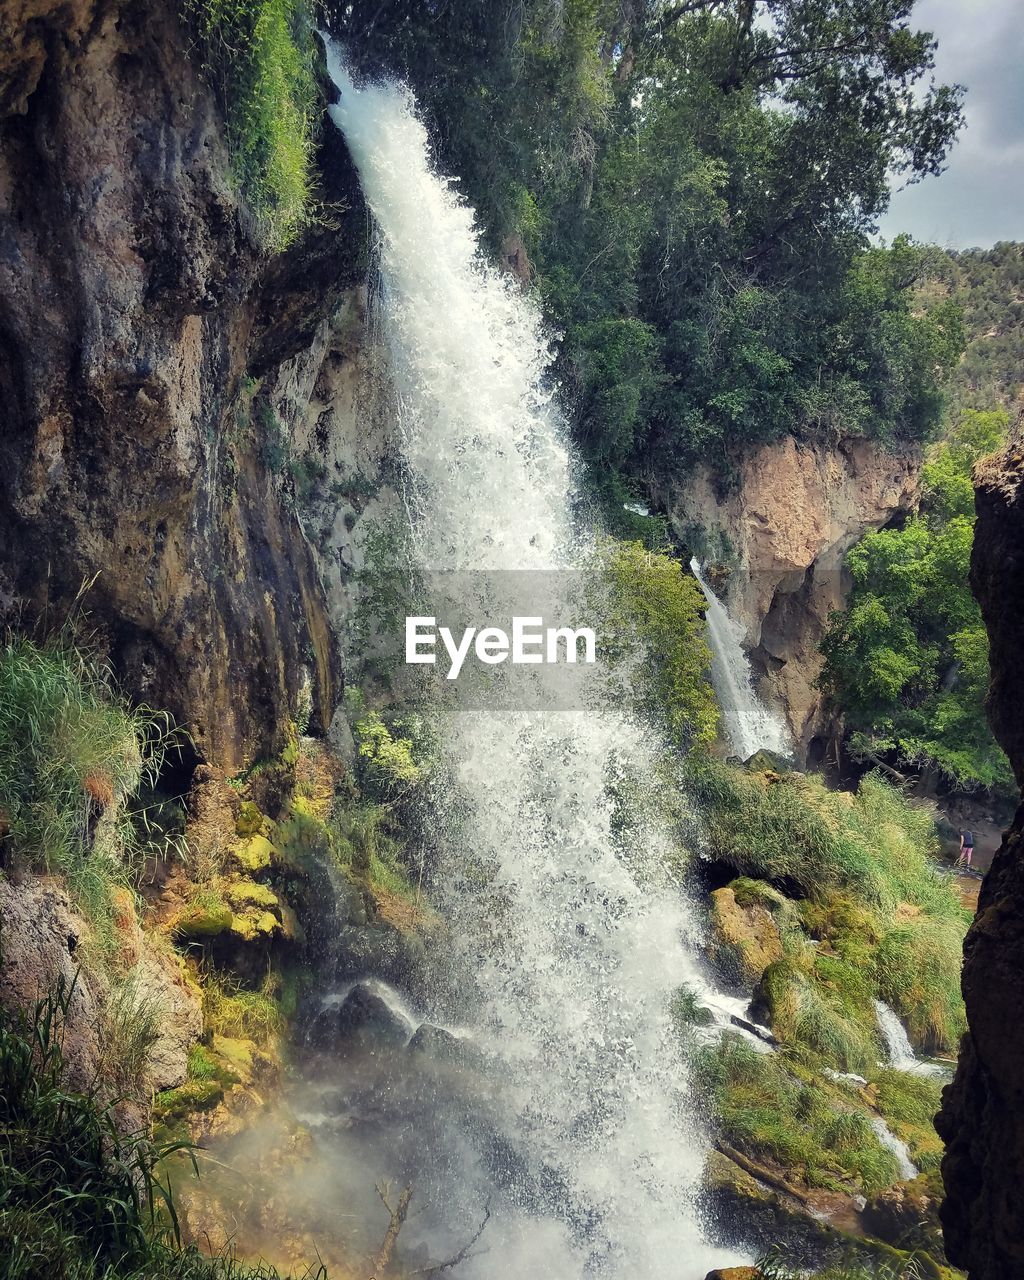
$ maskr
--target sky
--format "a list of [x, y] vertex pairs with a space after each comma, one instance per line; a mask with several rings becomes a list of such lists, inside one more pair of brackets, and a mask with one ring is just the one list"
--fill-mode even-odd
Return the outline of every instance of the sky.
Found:
[[951, 248], [988, 247], [1000, 240], [1024, 240], [1024, 5], [1021, 0], [920, 0], [913, 11], [912, 26], [933, 32], [938, 40], [935, 77], [941, 82], [966, 85], [966, 124], [951, 152], [945, 173], [895, 193], [888, 213], [881, 222], [881, 234], [888, 239], [905, 230], [918, 239]]

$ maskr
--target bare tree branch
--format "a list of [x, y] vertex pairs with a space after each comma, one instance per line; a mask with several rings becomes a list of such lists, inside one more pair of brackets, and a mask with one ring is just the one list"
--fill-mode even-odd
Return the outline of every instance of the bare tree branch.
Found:
[[408, 1185], [401, 1191], [396, 1205], [393, 1209], [389, 1201], [390, 1185], [387, 1181], [376, 1184], [376, 1190], [390, 1217], [390, 1221], [379, 1249], [372, 1262], [372, 1274], [369, 1280], [375, 1280], [385, 1272], [391, 1259], [398, 1237], [407, 1216], [412, 1195], [412, 1188]]
[[484, 1215], [480, 1224], [473, 1235], [459, 1250], [455, 1255], [443, 1262], [431, 1264], [410, 1274], [413, 1276], [435, 1277], [458, 1266], [470, 1256], [471, 1251], [480, 1239], [488, 1223], [491, 1213], [489, 1200], [485, 1206]]

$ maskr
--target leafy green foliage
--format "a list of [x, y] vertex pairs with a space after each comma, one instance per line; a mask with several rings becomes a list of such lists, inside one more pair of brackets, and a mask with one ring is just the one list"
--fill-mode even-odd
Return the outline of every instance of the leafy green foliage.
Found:
[[976, 460], [996, 447], [1006, 432], [1007, 418], [1002, 412], [967, 411], [930, 454], [923, 471], [924, 492], [921, 516], [909, 519], [903, 527], [867, 534], [846, 558], [854, 584], [845, 613], [834, 615], [821, 649], [826, 659], [821, 684], [846, 716], [854, 753], [866, 757], [889, 754], [899, 762], [938, 769], [955, 784], [966, 788], [983, 787], [1013, 795], [1013, 784], [1008, 763], [989, 730], [983, 704], [989, 680], [987, 640], [979, 610], [970, 593], [968, 578], [974, 524], [971, 468]]
[[196, 34], [208, 77], [221, 94], [226, 108], [229, 144], [234, 172], [251, 210], [261, 239], [271, 250], [285, 249], [309, 220], [313, 196], [315, 130], [321, 108], [313, 67], [313, 22], [308, 0], [182, 0], [184, 13]]
[[711, 656], [703, 621], [704, 600], [694, 579], [684, 573], [677, 559], [648, 551], [642, 543], [608, 541], [601, 550], [601, 561], [609, 590], [604, 638], [613, 663], [632, 663], [634, 692], [640, 704], [654, 717], [664, 722], [673, 740], [687, 747], [707, 746], [717, 733], [718, 714], [710, 681]]
[[869, 248], [868, 233], [888, 201], [888, 175], [894, 170], [910, 181], [937, 170], [960, 123], [959, 89], [927, 85], [935, 44], [909, 24], [907, 0], [719, 0], [621, 5], [610, 0], [530, 0], [511, 11], [457, 0], [436, 10], [401, 1], [355, 0], [341, 20], [360, 57], [389, 63], [413, 81], [446, 165], [458, 175], [496, 245], [512, 232], [524, 239], [546, 309], [561, 331], [560, 374], [576, 405], [578, 436], [585, 455], [601, 467], [637, 476], [703, 459], [727, 472], [729, 450], [793, 433], [826, 439], [842, 433], [919, 438], [934, 430], [940, 406], [938, 385], [962, 343], [957, 304], [948, 294], [923, 299], [912, 290], [931, 258], [902, 239], [889, 250]]
[[130, 711], [118, 695], [109, 670], [68, 644], [57, 642], [41, 646], [12, 636], [0, 650], [0, 808], [9, 827], [8, 844], [14, 855], [36, 868], [64, 873], [78, 903], [95, 926], [95, 943], [103, 950], [113, 946], [113, 889], [126, 881], [140, 833], [125, 815], [125, 803], [144, 781], [154, 782], [169, 740], [166, 719], [142, 709]]

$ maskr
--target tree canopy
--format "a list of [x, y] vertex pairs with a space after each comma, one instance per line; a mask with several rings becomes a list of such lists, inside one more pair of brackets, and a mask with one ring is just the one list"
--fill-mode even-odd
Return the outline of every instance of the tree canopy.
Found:
[[466, 0], [420, 5], [407, 0], [353, 0], [340, 21], [367, 64], [386, 63], [411, 79], [432, 127], [442, 165], [459, 177], [495, 246], [512, 234], [524, 240], [546, 308], [561, 331], [560, 371], [583, 452], [601, 471], [641, 479], [653, 469], [681, 468], [708, 456], [725, 469], [729, 452], [791, 433], [816, 438], [853, 434], [922, 439], [935, 429], [941, 406], [940, 382], [962, 346], [958, 307], [948, 295], [923, 301], [914, 290], [926, 257], [904, 240], [887, 250], [869, 247], [868, 235], [888, 203], [890, 174], [911, 182], [940, 169], [961, 121], [961, 90], [932, 83], [935, 40], [911, 24], [912, 0], [534, 0], [498, 5]]
[[988, 728], [984, 704], [989, 678], [987, 634], [967, 581], [975, 521], [971, 469], [978, 458], [994, 450], [1005, 436], [1009, 421], [1005, 411], [964, 412], [944, 440], [933, 448], [923, 471], [923, 511], [900, 528], [867, 534], [846, 559], [854, 583], [846, 612], [834, 615], [821, 649], [827, 659], [821, 683], [845, 715], [853, 754], [867, 757], [885, 755], [922, 768], [932, 766], [961, 787], [986, 787], [1012, 796], [1014, 789], [1008, 762]]

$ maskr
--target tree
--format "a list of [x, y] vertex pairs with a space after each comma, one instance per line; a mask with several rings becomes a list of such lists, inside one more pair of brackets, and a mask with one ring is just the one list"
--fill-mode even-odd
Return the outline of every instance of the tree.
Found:
[[864, 756], [889, 756], [899, 763], [938, 769], [954, 784], [965, 788], [984, 787], [1009, 795], [1015, 794], [1009, 765], [988, 728], [984, 704], [989, 679], [987, 635], [968, 583], [974, 520], [971, 469], [979, 457], [998, 446], [1009, 425], [1005, 412], [966, 412], [932, 452], [923, 470], [924, 492], [921, 515], [907, 521], [904, 527], [868, 534], [846, 558], [854, 584], [846, 612], [834, 615], [821, 648], [826, 660], [821, 684], [846, 716], [852, 752]]

